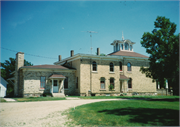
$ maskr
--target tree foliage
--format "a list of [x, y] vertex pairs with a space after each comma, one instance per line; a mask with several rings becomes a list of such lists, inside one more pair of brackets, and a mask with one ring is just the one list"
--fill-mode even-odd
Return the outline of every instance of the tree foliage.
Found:
[[154, 23], [155, 29], [151, 32], [153, 33], [145, 32], [143, 35], [141, 39], [141, 45], [146, 48], [146, 52], [151, 55], [150, 56], [149, 58], [150, 64], [149, 68], [147, 68], [141, 67], [140, 72], [145, 73], [147, 77], [158, 80], [159, 83], [160, 81], [160, 85], [163, 85], [165, 79], [167, 79], [170, 86], [173, 87], [175, 94], [178, 94], [179, 89], [179, 35], [175, 35], [176, 28], [176, 24], [171, 22], [168, 18], [158, 16], [155, 22]]
[[[9, 58], [9, 60], [5, 60], [5, 62], [3, 63], [1, 63], [1, 77], [4, 78], [7, 82], [7, 79], [14, 77], [15, 76], [11, 73], [15, 71], [15, 67], [16, 59], [12, 58]], [[8, 81], [8, 84], [7, 93], [9, 93], [13, 92], [13, 87], [14, 87], [12, 83]], [[24, 66], [31, 66], [34, 65], [29, 62], [25, 60], [24, 61]]]

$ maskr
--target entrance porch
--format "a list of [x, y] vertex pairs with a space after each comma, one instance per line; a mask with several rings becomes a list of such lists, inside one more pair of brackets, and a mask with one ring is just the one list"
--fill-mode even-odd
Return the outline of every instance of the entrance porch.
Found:
[[50, 93], [51, 93], [53, 97], [65, 97], [64, 92], [64, 80], [66, 77], [62, 75], [54, 74], [50, 76], [49, 79], [50, 79], [52, 83], [52, 88], [51, 86]]

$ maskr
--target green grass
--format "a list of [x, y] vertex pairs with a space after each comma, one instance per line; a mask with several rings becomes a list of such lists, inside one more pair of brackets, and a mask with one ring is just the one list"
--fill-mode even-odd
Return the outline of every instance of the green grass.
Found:
[[73, 120], [69, 123], [69, 125], [73, 123], [77, 125], [86, 126], [178, 126], [179, 124], [179, 100], [174, 100], [173, 98], [168, 100], [166, 99], [160, 99], [138, 100], [134, 100], [114, 101], [98, 102], [84, 105], [76, 107], [74, 111], [74, 108], [70, 109], [68, 113], [67, 112], [68, 117]]
[[139, 96], [135, 95], [137, 96], [85, 96], [87, 97], [81, 96], [68, 96], [71, 97], [78, 97], [82, 99], [179, 99], [179, 96]]
[[0, 98], [0, 102], [6, 102], [6, 100], [4, 98]]
[[26, 102], [39, 101], [48, 101], [61, 100], [66, 100], [66, 98], [58, 97], [30, 97], [28, 98], [12, 98], [14, 99], [18, 102]]

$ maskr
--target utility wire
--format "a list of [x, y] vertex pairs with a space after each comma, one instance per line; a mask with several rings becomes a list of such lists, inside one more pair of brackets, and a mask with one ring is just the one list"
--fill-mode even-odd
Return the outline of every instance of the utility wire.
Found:
[[[24, 54], [31, 56], [44, 58], [51, 59], [58, 59], [56, 58], [48, 57], [36, 55], [27, 53], [24, 52]], [[13, 52], [17, 52], [16, 53], [19, 51], [12, 50], [7, 48], [1, 47], [0, 48], [6, 50]]]

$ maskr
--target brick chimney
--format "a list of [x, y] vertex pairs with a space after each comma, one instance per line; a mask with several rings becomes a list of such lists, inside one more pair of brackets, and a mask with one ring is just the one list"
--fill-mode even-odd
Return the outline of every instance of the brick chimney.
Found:
[[18, 96], [19, 94], [19, 87], [20, 79], [19, 81], [20, 76], [20, 72], [19, 68], [23, 66], [24, 66], [24, 53], [22, 52], [18, 52], [16, 55], [15, 71], [15, 76], [14, 91], [14, 96]]
[[58, 56], [59, 60], [60, 62], [61, 60], [61, 55]]
[[71, 50], [71, 57], [74, 56], [74, 50]]
[[97, 48], [97, 55], [100, 55], [100, 48]]

